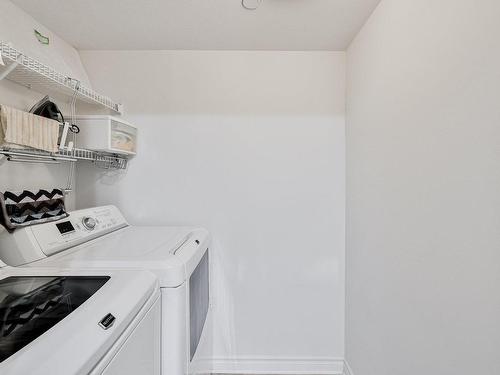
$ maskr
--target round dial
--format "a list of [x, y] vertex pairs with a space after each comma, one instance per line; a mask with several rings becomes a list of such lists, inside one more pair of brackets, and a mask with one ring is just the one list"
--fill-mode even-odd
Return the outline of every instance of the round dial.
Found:
[[82, 223], [84, 227], [88, 230], [92, 230], [95, 229], [96, 225], [96, 221], [94, 218], [90, 217], [85, 217], [82, 219]]

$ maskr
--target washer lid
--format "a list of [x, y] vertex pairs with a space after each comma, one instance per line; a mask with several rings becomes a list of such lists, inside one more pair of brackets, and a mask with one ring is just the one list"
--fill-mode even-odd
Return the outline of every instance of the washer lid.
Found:
[[0, 342], [0, 373], [10, 373], [29, 374], [33, 373], [64, 374], [89, 373], [129, 325], [142, 317], [141, 310], [153, 299], [158, 298], [159, 290], [156, 278], [148, 271], [91, 270], [87, 271], [46, 269], [42, 270], [7, 268], [0, 277], [0, 309], [2, 317], [0, 324], [2, 335]]
[[27, 266], [44, 267], [48, 266], [65, 268], [72, 267], [112, 268], [129, 269], [148, 269], [157, 275], [161, 287], [176, 287], [182, 284], [190, 275], [207, 249], [210, 238], [208, 233], [205, 229], [188, 227], [149, 227], [130, 226], [41, 260], [28, 264]]

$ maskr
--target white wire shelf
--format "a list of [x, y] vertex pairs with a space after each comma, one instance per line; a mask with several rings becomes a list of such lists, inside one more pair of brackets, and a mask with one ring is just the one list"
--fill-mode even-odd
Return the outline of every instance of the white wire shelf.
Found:
[[6, 156], [7, 160], [15, 162], [50, 163], [48, 164], [57, 163], [62, 161], [71, 162], [75, 162], [79, 160], [83, 160], [92, 162], [97, 166], [104, 169], [127, 169], [128, 158], [117, 155], [77, 148], [74, 148], [70, 150], [66, 148], [53, 153], [40, 150], [25, 148], [20, 149], [16, 148], [0, 148], [0, 155]]
[[0, 53], [5, 65], [0, 65], [0, 81], [4, 78], [44, 94], [52, 92], [64, 95], [71, 98], [77, 90], [78, 94], [77, 100], [92, 104], [102, 106], [116, 113], [121, 114], [123, 110], [122, 105], [115, 102], [110, 98], [100, 94], [83, 85], [77, 80], [67, 76], [40, 62], [35, 59], [25, 55], [6, 43], [0, 41]]

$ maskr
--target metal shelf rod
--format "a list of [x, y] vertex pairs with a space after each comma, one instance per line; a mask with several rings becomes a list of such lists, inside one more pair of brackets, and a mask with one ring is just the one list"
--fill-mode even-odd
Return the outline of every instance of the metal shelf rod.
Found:
[[40, 160], [31, 158], [27, 158], [15, 157], [7, 156], [7, 160], [11, 162], [26, 163], [45, 164], [60, 164], [60, 161], [54, 160], [46, 160], [42, 159]]
[[76, 149], [70, 150], [64, 149], [55, 153], [51, 153], [39, 150], [23, 149], [0, 149], [0, 155], [6, 156], [8, 161], [18, 161], [33, 162], [33, 160], [37, 160], [40, 162], [64, 161], [62, 162], [76, 162], [79, 160], [84, 160], [93, 162], [105, 169], [126, 169], [128, 161], [126, 158], [118, 156], [118, 155], [106, 154], [83, 149]]
[[39, 159], [44, 159], [58, 161], [65, 161], [76, 162], [77, 160], [78, 159], [74, 158], [63, 156], [59, 156], [51, 154], [45, 155], [41, 154], [37, 154], [26, 152], [20, 152], [8, 150], [0, 150], [0, 154], [10, 157], [12, 156], [17, 157]]

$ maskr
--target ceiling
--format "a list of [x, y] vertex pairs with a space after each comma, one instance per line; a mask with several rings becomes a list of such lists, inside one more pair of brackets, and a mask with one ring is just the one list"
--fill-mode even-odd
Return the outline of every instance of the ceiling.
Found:
[[[157, 50], [180, 49], [205, 50], [345, 50], [380, 0], [261, 0], [259, 8], [253, 11], [243, 9], [240, 0], [43, 0], [11, 0], [17, 5], [54, 32], [80, 50]], [[260, 0], [247, 0], [249, 4]]]

